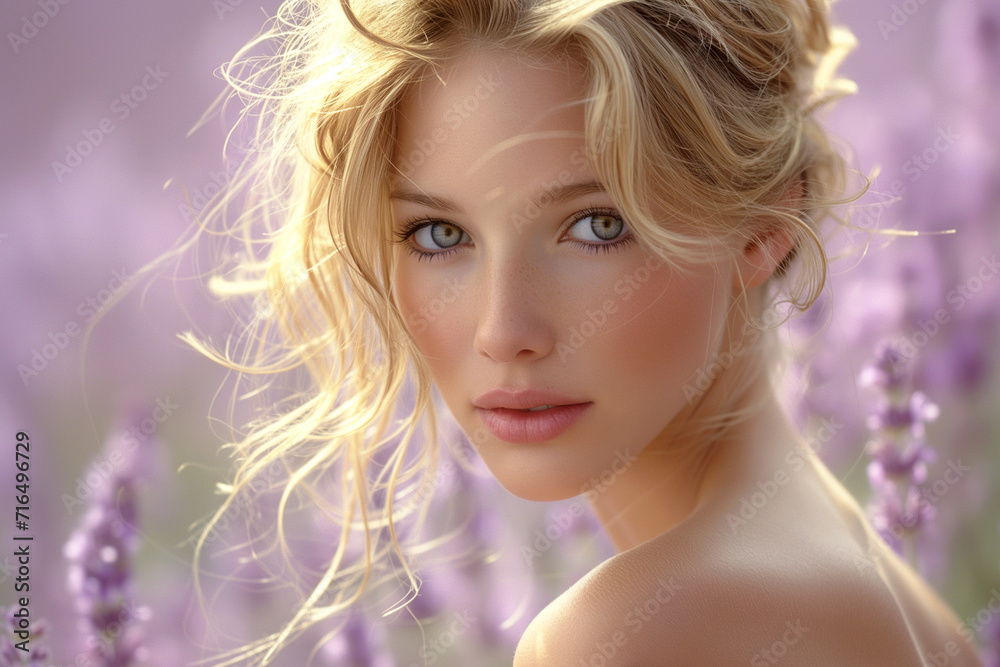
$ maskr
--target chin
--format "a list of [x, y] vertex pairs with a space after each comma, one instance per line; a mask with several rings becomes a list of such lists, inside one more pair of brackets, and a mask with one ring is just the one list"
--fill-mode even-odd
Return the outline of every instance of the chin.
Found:
[[514, 478], [493, 474], [503, 488], [513, 495], [524, 500], [536, 502], [553, 502], [566, 500], [577, 496], [583, 493], [583, 489], [570, 485], [552, 484], [550, 480]]
[[513, 444], [491, 438], [488, 442], [479, 442], [477, 451], [492, 475], [506, 491], [522, 499], [537, 502], [551, 502], [567, 500], [584, 494], [593, 488], [604, 488], [618, 480], [619, 474], [612, 472], [605, 458], [619, 456], [617, 469], [623, 471], [631, 465], [631, 458], [620, 454], [603, 452], [596, 460], [581, 455], [581, 450], [587, 451], [583, 444], [549, 442], [535, 445]]

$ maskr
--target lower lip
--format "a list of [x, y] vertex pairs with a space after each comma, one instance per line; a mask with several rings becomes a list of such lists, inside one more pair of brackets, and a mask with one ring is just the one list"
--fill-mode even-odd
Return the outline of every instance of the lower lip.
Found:
[[572, 405], [558, 406], [538, 411], [529, 411], [502, 408], [490, 409], [476, 408], [476, 411], [492, 434], [499, 439], [509, 442], [522, 444], [543, 442], [554, 438], [565, 432], [577, 422], [593, 403], [581, 403]]

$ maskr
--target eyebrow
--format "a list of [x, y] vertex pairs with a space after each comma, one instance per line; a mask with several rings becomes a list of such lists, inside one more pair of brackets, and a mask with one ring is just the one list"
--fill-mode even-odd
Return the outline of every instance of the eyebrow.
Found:
[[[538, 208], [560, 204], [577, 198], [583, 195], [607, 191], [599, 181], [590, 181], [561, 185], [546, 189], [530, 202]], [[390, 195], [391, 199], [415, 203], [446, 212], [462, 214], [463, 210], [455, 201], [446, 197], [441, 197], [399, 187], [392, 190]]]

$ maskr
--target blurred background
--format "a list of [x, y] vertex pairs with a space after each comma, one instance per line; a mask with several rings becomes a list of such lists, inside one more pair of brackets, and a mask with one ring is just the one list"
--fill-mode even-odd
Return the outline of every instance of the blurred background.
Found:
[[[210, 299], [193, 257], [153, 280], [133, 280], [140, 267], [170, 250], [231, 172], [222, 152], [227, 126], [216, 116], [190, 137], [188, 133], [224, 86], [214, 71], [259, 30], [278, 4], [231, 0], [148, 3], [11, 0], [0, 7], [0, 111], [0, 275], [3, 303], [0, 433], [8, 445], [0, 459], [0, 607], [19, 599], [15, 536], [30, 536], [30, 616], [37, 621], [34, 664], [180, 665], [275, 631], [298, 602], [285, 591], [260, 583], [268, 566], [248, 564], [229, 538], [210, 542], [205, 563], [211, 625], [194, 602], [190, 571], [192, 527], [222, 502], [212, 488], [226, 477], [227, 375], [176, 338], [188, 329], [219, 344], [233, 326], [228, 311]], [[1000, 496], [994, 483], [1000, 464], [1000, 326], [1000, 122], [1000, 4], [995, 0], [840, 0], [834, 14], [860, 41], [841, 69], [860, 92], [839, 102], [826, 119], [861, 173], [879, 175], [854, 212], [856, 228], [831, 239], [831, 248], [846, 255], [832, 264], [831, 289], [785, 336], [797, 357], [785, 389], [788, 405], [810, 443], [871, 513], [875, 522], [953, 607], [994, 665], [1000, 634]], [[464, 553], [460, 566], [429, 568], [415, 613], [378, 618], [391, 601], [375, 600], [327, 642], [320, 628], [282, 653], [281, 665], [505, 665], [524, 627], [545, 604], [613, 551], [578, 500], [530, 504], [505, 494], [491, 479], [452, 465], [437, 485], [442, 509], [459, 493], [472, 521], [452, 548]], [[303, 533], [301, 559], [315, 564], [327, 557], [335, 536], [318, 520]], [[876, 227], [956, 233], [894, 238], [868, 234]], [[21, 431], [30, 441], [29, 469], [17, 468], [15, 444]], [[236, 527], [249, 510], [237, 507], [220, 531]], [[29, 525], [18, 528], [14, 513], [25, 499]], [[7, 639], [0, 660], [20, 665]], [[17, 472], [26, 473], [29, 487], [14, 491]]]

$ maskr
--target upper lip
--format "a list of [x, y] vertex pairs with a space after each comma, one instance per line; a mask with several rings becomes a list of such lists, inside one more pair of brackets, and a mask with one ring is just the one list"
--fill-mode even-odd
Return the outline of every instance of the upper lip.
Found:
[[558, 393], [528, 388], [510, 388], [502, 387], [485, 393], [474, 399], [473, 403], [476, 407], [484, 409], [504, 408], [513, 409], [526, 409], [543, 406], [569, 405], [590, 402]]

